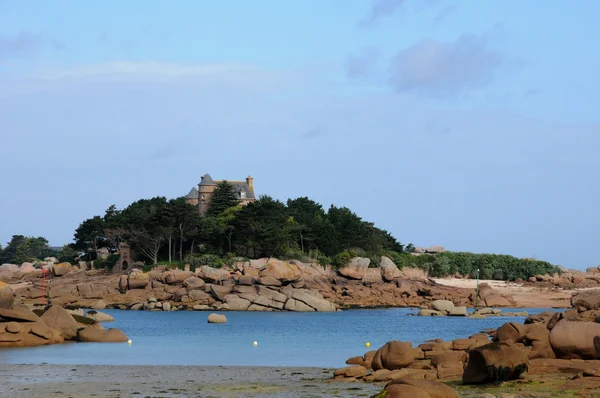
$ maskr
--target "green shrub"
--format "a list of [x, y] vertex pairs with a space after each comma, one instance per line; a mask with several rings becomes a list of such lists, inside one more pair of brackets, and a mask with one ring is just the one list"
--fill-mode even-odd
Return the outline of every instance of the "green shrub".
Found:
[[116, 264], [120, 257], [120, 255], [118, 254], [111, 254], [104, 259], [98, 259], [94, 260], [94, 268], [98, 269], [102, 269], [106, 268], [110, 269]]
[[345, 266], [348, 265], [352, 258], [356, 257], [355, 253], [351, 251], [345, 250], [343, 252], [339, 253], [332, 258], [331, 264], [335, 269], [340, 268]]
[[299, 249], [288, 249], [281, 258], [283, 260], [296, 260], [305, 263], [310, 263], [314, 260], [313, 259]]
[[213, 254], [196, 254], [192, 255], [187, 255], [184, 262], [190, 264], [190, 267], [195, 267], [193, 268], [199, 267], [205, 265], [215, 268], [220, 268], [227, 263], [218, 256]]

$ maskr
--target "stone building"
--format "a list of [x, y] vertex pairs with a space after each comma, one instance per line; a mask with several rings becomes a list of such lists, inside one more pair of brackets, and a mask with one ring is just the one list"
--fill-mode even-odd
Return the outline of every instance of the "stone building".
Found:
[[[217, 184], [225, 180], [223, 180], [213, 180], [208, 173], [201, 177], [197, 190], [194, 186], [185, 198], [186, 202], [194, 206], [198, 207], [200, 214], [205, 214], [208, 209]], [[249, 176], [243, 181], [232, 181], [226, 180], [229, 183], [235, 188], [236, 196], [241, 205], [245, 205], [256, 200], [254, 192], [253, 178]]]

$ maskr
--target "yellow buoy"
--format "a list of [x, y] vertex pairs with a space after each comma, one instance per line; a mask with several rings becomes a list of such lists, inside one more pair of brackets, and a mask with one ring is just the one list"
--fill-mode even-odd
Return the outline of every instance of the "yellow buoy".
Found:
[[365, 346], [366, 344], [366, 347], [370, 347], [371, 343], [370, 345], [370, 342], [366, 342]]
[[132, 344], [132, 340], [130, 338], [127, 343], [130, 344]]
[[257, 340], [256, 342], [255, 340], [253, 343], [254, 346], [257, 346], [258, 344]]

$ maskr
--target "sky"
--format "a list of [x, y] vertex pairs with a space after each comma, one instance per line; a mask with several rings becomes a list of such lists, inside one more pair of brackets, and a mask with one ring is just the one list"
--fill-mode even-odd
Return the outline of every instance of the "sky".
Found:
[[53, 246], [69, 243], [81, 220], [103, 213], [112, 203], [121, 209], [139, 198], [184, 196], [208, 172], [215, 179], [237, 180], [253, 175], [257, 195], [266, 194], [283, 201], [305, 195], [325, 206], [345, 206], [394, 235], [400, 242], [417, 246], [443, 245], [447, 250], [505, 254], [542, 259], [572, 269], [600, 265], [597, 248], [600, 219], [600, 111], [600, 53], [596, 48], [600, 2], [593, 0], [487, 0], [232, 0], [210, 1], [106, 0], [101, 2], [16, 0], [0, 0], [0, 242], [5, 244], [13, 234], [46, 237]]

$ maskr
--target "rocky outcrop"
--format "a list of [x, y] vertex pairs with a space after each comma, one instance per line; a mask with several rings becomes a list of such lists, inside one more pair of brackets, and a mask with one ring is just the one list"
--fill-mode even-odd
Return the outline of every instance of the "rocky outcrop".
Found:
[[[206, 266], [199, 267], [194, 272], [157, 267], [148, 273], [135, 269], [124, 275], [95, 270], [89, 271], [76, 270], [59, 277], [48, 275], [45, 284], [44, 296], [45, 302], [62, 306], [91, 308], [101, 299], [108, 308], [144, 310], [188, 310], [297, 311], [312, 312], [361, 307], [412, 307], [431, 308], [433, 302], [445, 299], [455, 306], [446, 314], [454, 316], [466, 316], [466, 308], [475, 304], [475, 289], [463, 289], [441, 285], [432, 280], [418, 276], [408, 278], [408, 270], [399, 270], [389, 258], [381, 257], [381, 268], [369, 268], [370, 259], [356, 257], [338, 272], [316, 264], [307, 264], [292, 260], [287, 262], [269, 258], [237, 263], [230, 267], [217, 269]], [[16, 290], [16, 297], [25, 304], [40, 304], [42, 296], [41, 275], [33, 274], [21, 280], [29, 284]]]
[[[39, 309], [34, 312], [23, 306], [13, 306], [13, 308], [0, 310], [0, 347], [23, 347], [45, 345], [62, 343], [66, 340], [89, 341], [127, 341], [126, 335], [114, 328], [107, 335], [100, 332], [107, 332], [96, 322], [77, 315], [72, 315], [60, 306], [54, 305], [46, 309]], [[89, 335], [97, 337], [85, 337]]]

